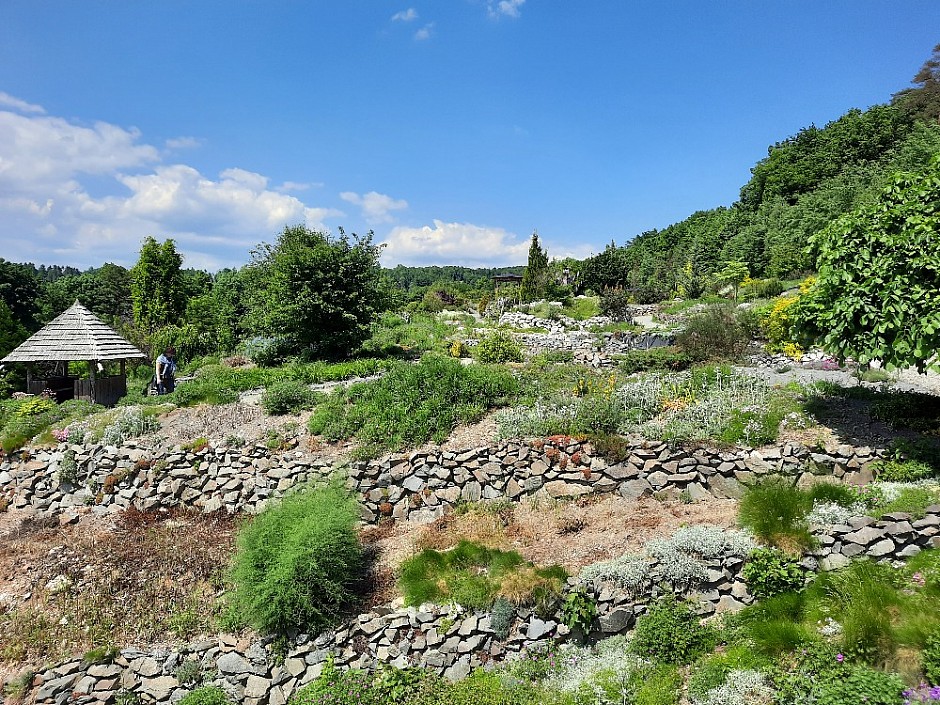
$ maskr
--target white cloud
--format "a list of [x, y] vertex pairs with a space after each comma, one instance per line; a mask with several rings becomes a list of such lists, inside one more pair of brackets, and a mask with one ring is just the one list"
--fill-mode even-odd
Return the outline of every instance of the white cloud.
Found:
[[487, 11], [489, 16], [495, 20], [503, 16], [515, 18], [520, 17], [520, 9], [526, 0], [487, 0]]
[[421, 41], [428, 40], [432, 35], [434, 27], [434, 23], [432, 22], [427, 24], [423, 27], [415, 32], [414, 37], [415, 41]]
[[203, 142], [198, 138], [187, 136], [179, 136], [181, 137], [167, 139], [165, 144], [168, 149], [173, 150], [181, 150], [197, 148], [201, 146]]
[[454, 222], [449, 223], [434, 219], [433, 226], [415, 227], [395, 227], [385, 241], [382, 259], [385, 265], [403, 264], [413, 265], [447, 264], [469, 266], [505, 266], [526, 264], [529, 245], [528, 239], [521, 241], [513, 234], [501, 228]]
[[36, 105], [10, 95], [0, 90], [0, 107], [10, 108], [25, 113], [44, 114], [46, 111], [42, 106]]
[[419, 17], [418, 12], [413, 8], [408, 8], [407, 10], [403, 10], [396, 13], [391, 17], [391, 21], [411, 22]]
[[0, 109], [0, 251], [7, 260], [88, 267], [110, 261], [133, 265], [144, 236], [176, 239], [188, 266], [237, 266], [247, 262], [247, 251], [262, 240], [271, 240], [286, 224], [305, 223], [311, 227], [324, 227], [324, 221], [341, 214], [335, 209], [313, 206], [283, 191], [289, 186], [296, 191], [301, 184], [286, 184], [274, 190], [265, 175], [241, 168], [227, 168], [214, 177], [206, 176], [193, 166], [181, 163], [163, 164], [159, 148], [143, 142], [139, 131], [101, 122], [89, 127], [55, 117], [39, 115], [26, 116]]
[[284, 193], [302, 191], [308, 190], [312, 188], [321, 188], [324, 184], [321, 182], [305, 182], [285, 181], [275, 189], [279, 192]]
[[394, 217], [390, 212], [405, 209], [409, 206], [405, 199], [394, 199], [387, 195], [372, 191], [362, 195], [352, 192], [342, 192], [339, 198], [360, 208], [366, 221], [371, 224], [390, 222], [394, 221]]

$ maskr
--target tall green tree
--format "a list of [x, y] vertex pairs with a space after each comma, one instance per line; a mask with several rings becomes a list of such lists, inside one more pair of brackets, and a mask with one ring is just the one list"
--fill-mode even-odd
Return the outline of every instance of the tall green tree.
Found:
[[147, 237], [143, 242], [138, 261], [131, 271], [131, 294], [134, 323], [142, 330], [149, 334], [164, 326], [180, 323], [186, 304], [186, 295], [181, 268], [183, 258], [177, 251], [173, 239], [168, 239], [161, 244], [152, 237]]
[[316, 356], [346, 355], [353, 353], [369, 333], [369, 326], [384, 306], [381, 272], [378, 261], [381, 247], [372, 244], [372, 235], [347, 237], [341, 230], [339, 238], [298, 225], [286, 227], [274, 245], [263, 243], [252, 252], [252, 261], [244, 270], [249, 298], [249, 325], [256, 334], [282, 339], [289, 353]]
[[893, 96], [892, 102], [906, 112], [918, 119], [934, 123], [940, 122], [940, 43], [934, 47], [932, 54], [923, 65], [912, 81], [913, 87], [902, 90]]
[[547, 288], [549, 273], [549, 264], [547, 251], [541, 245], [537, 233], [533, 233], [530, 244], [527, 264], [520, 287], [520, 298], [524, 301], [531, 301], [543, 298]]
[[940, 349], [940, 156], [936, 156], [926, 170], [916, 174], [897, 174], [875, 201], [843, 217], [814, 237], [813, 243], [819, 254], [817, 263], [819, 275], [814, 286], [798, 302], [796, 316], [798, 329], [805, 341], [819, 342], [823, 348], [841, 358], [852, 357], [864, 365], [875, 359], [894, 367], [914, 366], [923, 371]]

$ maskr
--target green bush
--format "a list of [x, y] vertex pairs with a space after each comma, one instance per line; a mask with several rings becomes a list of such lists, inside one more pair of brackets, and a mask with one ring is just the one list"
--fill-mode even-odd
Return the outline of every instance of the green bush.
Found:
[[911, 486], [902, 488], [894, 499], [878, 505], [876, 509], [869, 514], [879, 519], [886, 514], [902, 512], [910, 514], [912, 518], [917, 519], [923, 518], [927, 507], [938, 503], [937, 487]]
[[791, 553], [799, 553], [814, 543], [806, 523], [806, 517], [812, 508], [812, 500], [809, 494], [796, 487], [793, 482], [781, 477], [769, 477], [754, 484], [747, 488], [741, 500], [739, 511], [739, 523], [750, 530], [759, 539], [770, 546], [780, 548]]
[[904, 689], [904, 683], [899, 675], [861, 665], [856, 665], [845, 669], [840, 669], [831, 675], [825, 674], [818, 681], [812, 692], [815, 697], [813, 701], [816, 705], [857, 705], [861, 703], [868, 705], [898, 705], [901, 701], [901, 694]]
[[691, 318], [683, 331], [678, 334], [676, 342], [679, 349], [695, 361], [714, 360], [733, 360], [738, 358], [745, 350], [749, 342], [749, 336], [739, 321], [732, 306], [713, 305]]
[[265, 391], [261, 400], [261, 404], [267, 413], [273, 415], [280, 415], [296, 413], [300, 411], [312, 409], [323, 396], [310, 389], [309, 385], [296, 380], [287, 379], [272, 383]]
[[635, 678], [636, 691], [633, 702], [637, 705], [674, 705], [679, 702], [683, 680], [682, 675], [676, 666], [669, 664], [654, 664], [638, 671]]
[[784, 289], [782, 282], [779, 279], [773, 278], [767, 279], [752, 279], [742, 284], [739, 290], [739, 299], [743, 301], [750, 301], [756, 299], [768, 299], [778, 296], [783, 293]]
[[936, 469], [924, 462], [913, 460], [880, 460], [871, 464], [871, 468], [877, 480], [889, 482], [914, 482], [919, 480], [933, 478], [938, 474]]
[[687, 354], [672, 346], [668, 347], [653, 348], [646, 350], [634, 350], [629, 352], [620, 360], [619, 367], [623, 373], [628, 374], [652, 370], [679, 371], [689, 368], [694, 360]]
[[479, 342], [474, 351], [476, 359], [483, 363], [522, 362], [524, 358], [521, 347], [510, 334], [504, 331], [496, 330]]
[[751, 594], [757, 597], [770, 597], [781, 593], [798, 590], [803, 586], [803, 572], [797, 559], [777, 549], [769, 548], [758, 548], [751, 552], [742, 571], [742, 576]]
[[603, 315], [608, 316], [616, 321], [625, 321], [631, 319], [631, 305], [633, 302], [633, 297], [629, 291], [622, 289], [605, 289], [600, 297], [599, 304], [600, 311]]
[[449, 335], [453, 334], [453, 327], [439, 320], [435, 316], [412, 314], [409, 320], [392, 313], [384, 313], [372, 327], [370, 338], [362, 344], [360, 354], [381, 357], [419, 357], [429, 351], [442, 351]]
[[382, 701], [372, 687], [373, 678], [369, 673], [356, 669], [337, 670], [330, 658], [319, 676], [312, 682], [300, 689], [289, 701], [290, 705], [381, 705]]
[[940, 632], [936, 632], [927, 639], [921, 655], [921, 663], [924, 676], [927, 682], [933, 684], [940, 684]]
[[757, 653], [773, 657], [792, 652], [805, 645], [813, 642], [816, 636], [805, 627], [802, 622], [805, 616], [807, 599], [805, 594], [791, 592], [779, 594], [762, 600], [742, 610], [734, 620]]
[[703, 625], [688, 603], [680, 602], [670, 595], [650, 606], [649, 611], [638, 619], [630, 647], [632, 651], [640, 656], [665, 663], [680, 664], [688, 664], [714, 647], [717, 635], [714, 629], [707, 625]]
[[208, 685], [196, 689], [187, 694], [179, 701], [180, 705], [231, 705], [231, 702], [224, 691], [219, 686]]
[[561, 621], [570, 629], [579, 631], [585, 636], [590, 633], [592, 627], [598, 616], [596, 604], [593, 598], [584, 591], [576, 590], [569, 593], [563, 601], [561, 611]]
[[337, 390], [316, 408], [307, 426], [312, 434], [323, 434], [329, 441], [355, 437], [361, 442], [375, 449], [398, 449], [431, 441], [442, 443], [458, 423], [470, 423], [481, 418], [488, 409], [505, 404], [518, 393], [519, 384], [508, 371], [498, 367], [485, 365], [462, 365], [459, 361], [438, 355], [427, 355], [417, 364], [396, 362], [381, 379]]
[[233, 587], [230, 603], [231, 614], [261, 632], [282, 634], [291, 628], [320, 629], [330, 624], [353, 597], [351, 587], [360, 574], [362, 556], [356, 532], [358, 513], [356, 504], [337, 483], [298, 491], [269, 506], [240, 530], [236, 540], [236, 552], [230, 574]]

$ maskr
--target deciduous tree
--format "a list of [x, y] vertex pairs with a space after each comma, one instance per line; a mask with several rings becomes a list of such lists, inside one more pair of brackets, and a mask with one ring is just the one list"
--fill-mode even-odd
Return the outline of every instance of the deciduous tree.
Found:
[[842, 358], [852, 357], [865, 365], [875, 358], [892, 367], [915, 366], [922, 371], [935, 358], [940, 345], [940, 157], [935, 157], [927, 169], [919, 174], [898, 174], [874, 202], [843, 217], [814, 237], [813, 245], [817, 248], [819, 274], [815, 284], [800, 300], [796, 313], [799, 330], [806, 341], [818, 341], [824, 349]]

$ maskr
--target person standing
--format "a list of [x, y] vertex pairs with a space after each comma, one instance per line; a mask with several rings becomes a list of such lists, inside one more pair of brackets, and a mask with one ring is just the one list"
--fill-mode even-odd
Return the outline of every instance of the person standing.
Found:
[[176, 370], [175, 349], [173, 346], [168, 346], [162, 354], [157, 359], [155, 367], [156, 388], [159, 395], [168, 394], [174, 391], [175, 387], [175, 374]]

